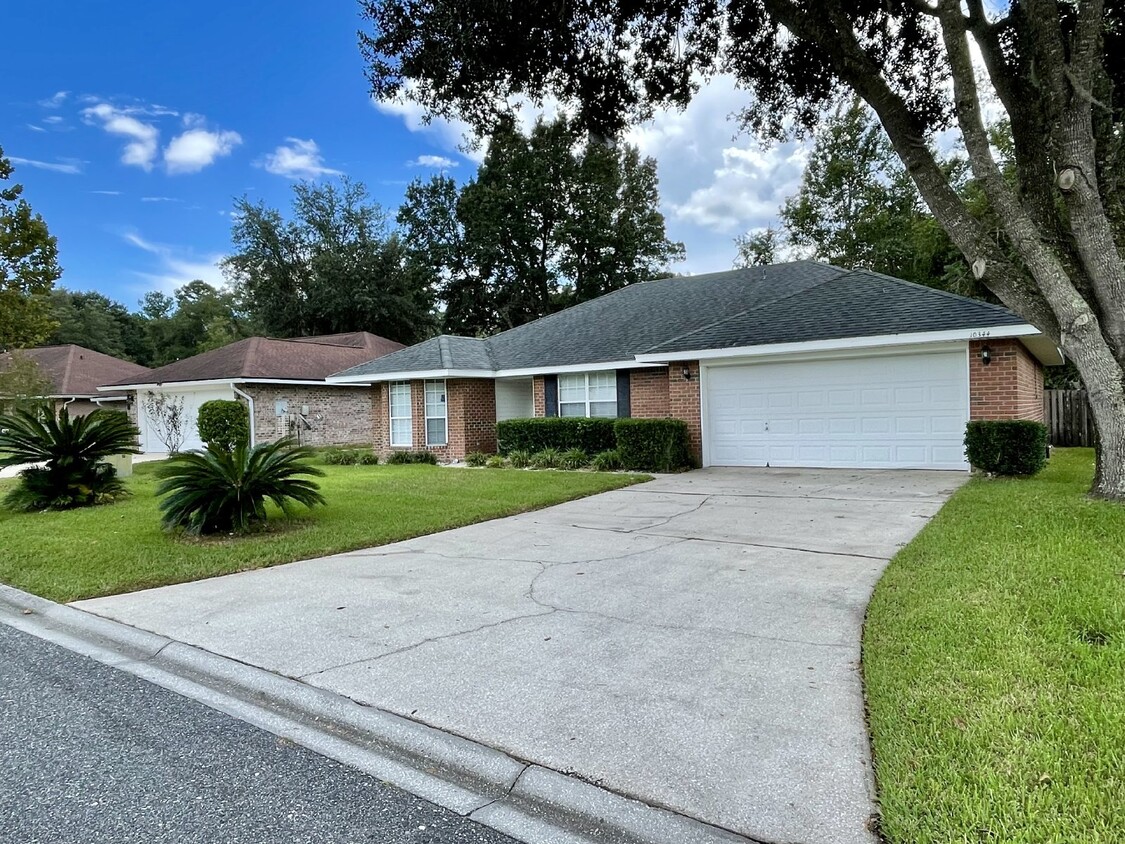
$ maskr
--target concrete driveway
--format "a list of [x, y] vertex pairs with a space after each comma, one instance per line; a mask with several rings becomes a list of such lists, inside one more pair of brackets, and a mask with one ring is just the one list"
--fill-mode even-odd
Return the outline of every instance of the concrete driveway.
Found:
[[873, 842], [865, 826], [875, 809], [859, 669], [861, 624], [869, 595], [888, 559], [920, 530], [966, 476], [940, 472], [711, 469], [675, 476], [530, 513], [369, 550], [77, 604], [85, 609], [293, 677], [755, 839], [770, 842]]

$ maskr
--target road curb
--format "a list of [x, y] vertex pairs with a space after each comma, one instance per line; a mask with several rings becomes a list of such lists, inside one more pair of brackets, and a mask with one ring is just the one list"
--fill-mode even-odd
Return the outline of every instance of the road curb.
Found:
[[527, 762], [481, 744], [223, 656], [0, 584], [0, 622], [144, 679], [348, 765], [529, 844], [762, 844], [756, 841], [663, 808], [652, 806], [553, 770]]

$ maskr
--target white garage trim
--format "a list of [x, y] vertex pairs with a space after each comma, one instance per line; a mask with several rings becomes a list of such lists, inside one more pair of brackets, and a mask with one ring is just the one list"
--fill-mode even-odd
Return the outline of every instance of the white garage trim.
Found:
[[866, 468], [931, 468], [967, 470], [962, 443], [964, 427], [969, 417], [969, 366], [967, 342], [861, 352], [783, 356], [701, 366], [699, 390], [704, 465]]

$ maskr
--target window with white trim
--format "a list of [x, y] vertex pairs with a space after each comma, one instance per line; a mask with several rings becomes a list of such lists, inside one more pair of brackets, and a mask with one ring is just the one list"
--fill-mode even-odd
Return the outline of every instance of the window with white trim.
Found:
[[446, 384], [444, 380], [425, 381], [425, 405], [426, 445], [431, 446], [443, 446], [447, 444], [448, 431], [447, 420], [447, 407]]
[[390, 443], [391, 447], [405, 447], [409, 448], [413, 446], [412, 429], [411, 382], [392, 382], [389, 387]]
[[599, 372], [563, 374], [558, 375], [558, 401], [559, 415], [565, 417], [605, 417], [616, 418], [617, 412], [616, 371], [603, 371]]

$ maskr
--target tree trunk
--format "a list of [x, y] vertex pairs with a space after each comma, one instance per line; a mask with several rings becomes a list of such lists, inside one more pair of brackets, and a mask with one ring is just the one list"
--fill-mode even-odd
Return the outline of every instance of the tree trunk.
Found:
[[1093, 497], [1116, 501], [1125, 501], [1125, 384], [1120, 369], [1116, 372], [1084, 372], [1078, 368], [1087, 389], [1097, 435], [1095, 446], [1095, 475], [1091, 493]]

